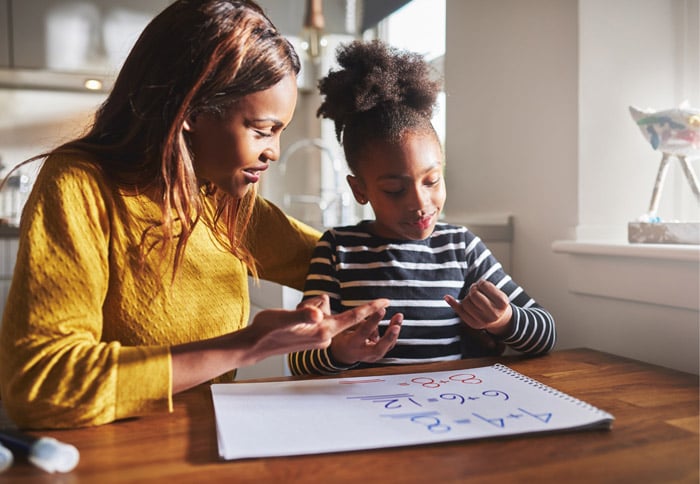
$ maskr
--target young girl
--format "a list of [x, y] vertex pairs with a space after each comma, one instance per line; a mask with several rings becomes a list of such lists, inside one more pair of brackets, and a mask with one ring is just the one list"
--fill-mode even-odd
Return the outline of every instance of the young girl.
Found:
[[3, 405], [16, 424], [23, 427], [70, 427], [94, 425], [171, 409], [173, 394], [220, 376], [230, 379], [235, 368], [249, 365], [274, 354], [327, 346], [334, 334], [357, 323], [369, 329], [377, 324], [388, 301], [375, 301], [342, 314], [330, 315], [325, 297], [308, 300], [297, 311], [262, 310], [249, 326], [248, 274], [301, 289], [318, 232], [290, 218], [255, 193], [258, 180], [279, 154], [281, 133], [290, 122], [296, 103], [299, 60], [290, 43], [281, 36], [257, 4], [243, 0], [176, 0], [146, 27], [127, 59], [108, 98], [96, 114], [93, 126], [85, 135], [49, 152], [22, 215], [17, 263], [0, 332], [0, 385]]
[[377, 218], [353, 226], [335, 228], [324, 233], [315, 250], [304, 289], [304, 298], [328, 294], [333, 312], [347, 310], [379, 296], [392, 301], [378, 331], [360, 326], [336, 335], [328, 349], [313, 349], [288, 355], [293, 374], [331, 374], [354, 367], [417, 363], [448, 360], [498, 353], [505, 345], [525, 353], [536, 354], [550, 351], [555, 343], [554, 318], [525, 293], [505, 272], [481, 240], [466, 228], [437, 222], [446, 198], [441, 144], [430, 121], [440, 84], [430, 79], [428, 65], [419, 55], [391, 48], [378, 41], [366, 43], [356, 41], [338, 50], [339, 69], [320, 81], [321, 94], [326, 96], [317, 114], [333, 120], [351, 172], [347, 179], [358, 203], [370, 204]]

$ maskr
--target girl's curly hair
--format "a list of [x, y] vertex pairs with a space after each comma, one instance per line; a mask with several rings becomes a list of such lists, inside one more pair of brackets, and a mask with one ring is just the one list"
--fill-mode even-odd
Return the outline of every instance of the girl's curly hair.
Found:
[[391, 47], [379, 40], [369, 41], [355, 41], [339, 47], [336, 54], [340, 69], [332, 69], [328, 75], [319, 81], [320, 92], [325, 98], [317, 112], [317, 116], [334, 120], [337, 140], [342, 143], [348, 165], [355, 173], [361, 150], [373, 141], [398, 142], [406, 131], [416, 132], [434, 132], [431, 120], [441, 86], [441, 82], [430, 77], [431, 66], [420, 54]]

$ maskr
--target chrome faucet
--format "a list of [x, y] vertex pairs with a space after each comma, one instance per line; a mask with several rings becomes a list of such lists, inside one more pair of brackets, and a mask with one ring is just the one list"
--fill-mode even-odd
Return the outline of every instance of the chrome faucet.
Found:
[[[296, 194], [290, 193], [285, 189], [282, 200], [282, 205], [285, 210], [289, 210], [296, 204], [303, 204], [317, 206], [321, 213], [321, 218], [320, 222], [324, 228], [352, 223], [356, 221], [352, 210], [350, 190], [345, 186], [344, 179], [346, 171], [344, 161], [335, 156], [333, 150], [320, 138], [304, 138], [293, 143], [284, 151], [279, 161], [280, 174], [284, 177], [291, 158], [299, 151], [303, 149], [315, 149], [321, 151], [321, 176], [317, 194]], [[332, 176], [328, 177], [323, 166], [330, 166]], [[312, 225], [317, 225], [310, 221], [304, 221]]]

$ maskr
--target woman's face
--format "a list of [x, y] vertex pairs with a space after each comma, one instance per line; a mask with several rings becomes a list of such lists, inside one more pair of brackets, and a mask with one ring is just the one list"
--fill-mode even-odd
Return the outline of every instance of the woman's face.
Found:
[[433, 231], [445, 202], [446, 194], [443, 176], [442, 151], [438, 141], [433, 133], [407, 133], [398, 145], [379, 142], [373, 143], [364, 150], [362, 159], [358, 160], [358, 172], [356, 177], [350, 176], [348, 180], [358, 202], [371, 204], [376, 218], [372, 225], [373, 232], [379, 236], [392, 239], [409, 240], [421, 240], [427, 238]]
[[189, 134], [193, 156], [193, 165], [198, 179], [212, 183], [219, 189], [239, 199], [245, 195], [251, 185], [258, 182], [262, 173], [269, 167], [269, 162], [278, 160], [280, 153], [280, 135], [292, 119], [297, 99], [296, 76], [288, 75], [271, 88], [244, 96], [229, 107], [224, 115], [208, 113], [196, 115], [189, 119], [185, 125], [185, 129]]

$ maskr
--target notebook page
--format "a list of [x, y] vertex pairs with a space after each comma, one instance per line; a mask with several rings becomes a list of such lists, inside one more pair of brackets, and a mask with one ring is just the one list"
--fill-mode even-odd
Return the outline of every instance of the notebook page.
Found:
[[497, 365], [461, 370], [366, 377], [339, 378], [276, 382], [217, 384], [211, 386], [215, 412], [220, 456], [227, 459], [324, 453], [523, 434], [610, 426], [613, 416], [582, 401], [527, 377], [503, 365]]

